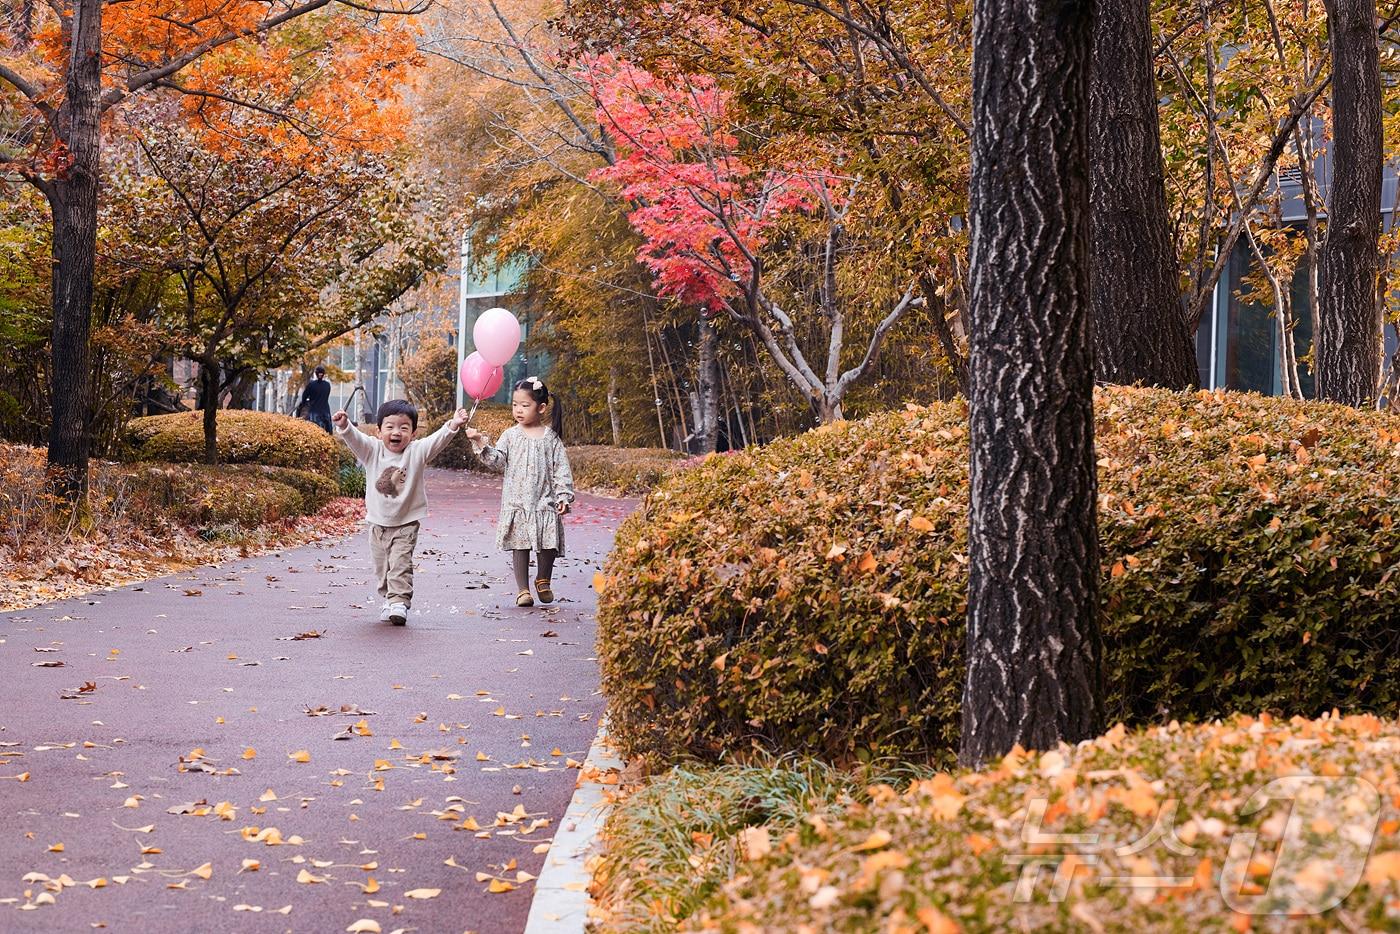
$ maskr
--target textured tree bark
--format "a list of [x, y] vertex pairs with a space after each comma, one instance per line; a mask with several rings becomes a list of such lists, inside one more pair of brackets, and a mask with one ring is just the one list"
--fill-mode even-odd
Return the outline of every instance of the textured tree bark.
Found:
[[217, 442], [217, 414], [219, 406], [220, 367], [216, 364], [206, 361], [200, 361], [200, 404], [203, 412], [204, 464], [217, 465], [218, 461]]
[[1376, 400], [1381, 368], [1382, 318], [1376, 292], [1383, 156], [1376, 0], [1326, 0], [1333, 69], [1332, 110], [1333, 114], [1332, 171], [1325, 238], [1319, 256], [1319, 332], [1316, 336], [1318, 398], [1356, 406], [1369, 406]]
[[1089, 287], [1089, 175], [1086, 137], [1093, 0], [975, 0], [973, 19], [973, 118], [971, 198], [970, 420], [971, 453], [970, 563], [966, 684], [963, 697], [961, 760], [978, 764], [1006, 753], [1015, 744], [1042, 749], [1092, 736], [1099, 725], [1098, 553], [1092, 395], [1093, 373]]
[[716, 451], [718, 442], [719, 374], [717, 353], [718, 347], [718, 333], [714, 323], [703, 319], [699, 326], [699, 340], [697, 366], [698, 408], [695, 431], [696, 453], [712, 453]]
[[1176, 256], [1171, 240], [1161, 156], [1158, 97], [1152, 63], [1153, 45], [1147, 0], [1099, 0], [1094, 18], [1092, 71], [1089, 88], [1089, 129], [1091, 177], [1091, 292], [1097, 378], [1103, 382], [1152, 385], [1175, 389], [1193, 388], [1199, 383], [1194, 344], [1181, 299]]
[[66, 151], [59, 154], [64, 166], [44, 188], [53, 213], [53, 301], [51, 385], [52, 415], [47, 463], [53, 468], [57, 492], [73, 503], [85, 497], [89, 451], [90, 342], [100, 169], [101, 64], [99, 51], [102, 0], [77, 0], [73, 8], [71, 50], [64, 100], [57, 113], [56, 132]]

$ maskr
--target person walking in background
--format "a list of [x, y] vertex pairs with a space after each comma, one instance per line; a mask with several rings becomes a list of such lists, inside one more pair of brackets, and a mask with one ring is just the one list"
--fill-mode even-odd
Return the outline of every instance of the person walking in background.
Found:
[[562, 414], [557, 396], [552, 396], [541, 379], [531, 377], [514, 384], [511, 409], [516, 425], [505, 430], [492, 446], [482, 433], [470, 427], [464, 432], [485, 467], [504, 473], [501, 510], [497, 533], [497, 547], [510, 552], [518, 591], [517, 607], [534, 606], [529, 584], [531, 550], [538, 557], [538, 577], [535, 584], [540, 603], [548, 606], [555, 601], [551, 580], [555, 559], [564, 555], [564, 530], [562, 517], [569, 512], [574, 498], [572, 471], [562, 439]]
[[322, 366], [317, 366], [314, 371], [314, 378], [310, 380], [304, 389], [301, 400], [297, 408], [298, 414], [321, 427], [328, 433], [332, 433], [332, 422], [329, 401], [331, 390], [331, 383], [326, 378], [326, 369]]

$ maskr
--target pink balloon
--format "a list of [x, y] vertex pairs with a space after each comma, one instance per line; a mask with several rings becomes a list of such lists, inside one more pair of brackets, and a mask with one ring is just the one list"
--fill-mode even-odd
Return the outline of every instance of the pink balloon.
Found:
[[477, 352], [492, 366], [504, 366], [514, 356], [521, 342], [521, 326], [515, 316], [506, 309], [497, 307], [486, 310], [476, 320], [473, 330], [473, 338]]
[[494, 366], [485, 360], [479, 352], [474, 352], [463, 360], [459, 374], [462, 385], [467, 395], [478, 402], [495, 394], [502, 385], [504, 374], [500, 366]]

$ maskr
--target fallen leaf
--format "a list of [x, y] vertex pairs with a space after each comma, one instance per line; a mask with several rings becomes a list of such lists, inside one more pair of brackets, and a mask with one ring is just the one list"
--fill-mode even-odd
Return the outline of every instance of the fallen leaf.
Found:
[[749, 861], [757, 861], [768, 855], [772, 850], [771, 838], [766, 827], [747, 827], [742, 830], [739, 836], [740, 847], [745, 859]]
[[205, 880], [209, 880], [212, 876], [212, 863], [208, 862], [192, 870], [190, 874]]
[[293, 761], [300, 763], [308, 763], [311, 761], [311, 757], [308, 751], [304, 750], [299, 750], [288, 755], [288, 758]]
[[313, 884], [324, 883], [328, 880], [324, 877], [319, 877], [302, 868], [296, 878], [297, 882], [303, 884]]
[[253, 760], [256, 756], [256, 752], [254, 748], [249, 747], [244, 750], [242, 754], [242, 759], [247, 760]]
[[382, 934], [382, 929], [379, 923], [372, 919], [359, 919], [351, 924], [346, 930], [350, 934]]
[[441, 894], [441, 889], [437, 888], [419, 888], [407, 891], [403, 894], [407, 898], [418, 899], [422, 900], [434, 898]]

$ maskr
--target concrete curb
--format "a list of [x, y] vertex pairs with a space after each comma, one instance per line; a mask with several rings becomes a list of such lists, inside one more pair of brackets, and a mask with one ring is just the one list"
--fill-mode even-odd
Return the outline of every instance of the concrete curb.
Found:
[[[538, 879], [525, 928], [525, 934], [581, 934], [587, 930], [588, 914], [593, 902], [588, 892], [591, 874], [586, 863], [599, 851], [599, 840], [607, 814], [606, 792], [619, 786], [583, 780], [577, 787], [563, 818], [559, 824]], [[607, 742], [607, 716], [601, 722], [579, 777], [622, 770], [623, 764]]]

